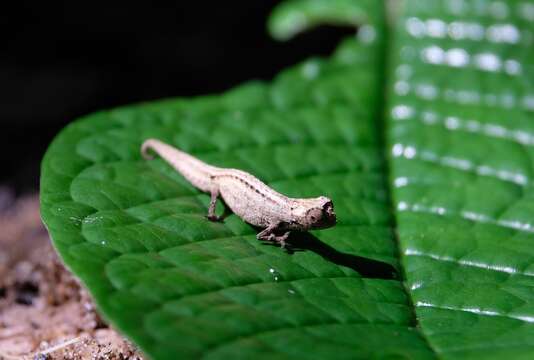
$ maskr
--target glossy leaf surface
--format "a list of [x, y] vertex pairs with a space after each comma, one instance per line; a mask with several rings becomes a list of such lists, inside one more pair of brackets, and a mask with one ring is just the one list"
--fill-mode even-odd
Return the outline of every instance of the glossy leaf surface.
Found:
[[434, 350], [445, 358], [532, 358], [534, 354], [534, 239], [532, 175], [534, 127], [533, 119], [534, 101], [533, 64], [534, 4], [523, 1], [500, 2], [452, 1], [432, 2], [408, 1], [403, 17], [398, 19], [391, 71], [391, 102], [388, 115], [391, 180], [404, 268], [423, 333]]

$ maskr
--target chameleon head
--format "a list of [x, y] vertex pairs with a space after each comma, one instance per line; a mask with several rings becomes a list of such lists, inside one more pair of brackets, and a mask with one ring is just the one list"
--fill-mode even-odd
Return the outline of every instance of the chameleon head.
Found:
[[321, 196], [321, 197], [310, 199], [306, 199], [306, 204], [297, 210], [299, 219], [298, 221], [304, 230], [313, 229], [322, 229], [331, 227], [336, 224], [336, 216], [334, 211], [333, 202], [328, 197]]

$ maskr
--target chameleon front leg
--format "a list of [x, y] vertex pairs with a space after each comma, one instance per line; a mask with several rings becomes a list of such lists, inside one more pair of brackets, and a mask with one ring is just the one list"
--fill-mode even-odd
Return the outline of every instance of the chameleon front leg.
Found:
[[278, 243], [283, 248], [287, 247], [286, 246], [286, 241], [290, 233], [289, 231], [286, 231], [283, 235], [277, 236], [275, 232], [280, 229], [280, 223], [273, 223], [259, 233], [257, 235], [257, 239], [260, 240], [264, 240]]

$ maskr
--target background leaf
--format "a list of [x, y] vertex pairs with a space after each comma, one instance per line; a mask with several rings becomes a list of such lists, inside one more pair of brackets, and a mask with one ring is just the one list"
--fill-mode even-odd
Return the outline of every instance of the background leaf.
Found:
[[532, 113], [534, 105], [532, 33], [534, 29], [534, 3], [522, 1], [502, 2], [434, 2], [412, 1], [407, 3], [402, 17], [398, 19], [393, 51], [391, 104], [388, 117], [393, 192], [397, 214], [398, 231], [406, 275], [423, 333], [437, 353], [446, 358], [531, 358], [534, 351], [534, 260], [532, 213], [534, 209], [532, 185], [533, 135]]
[[[161, 101], [92, 114], [66, 128], [52, 144], [43, 162], [42, 193], [42, 216], [64, 261], [88, 286], [104, 316], [135, 341], [152, 359], [241, 357], [290, 358], [484, 358], [508, 356], [528, 358], [532, 350], [532, 268], [530, 196], [532, 126], [528, 118], [532, 111], [532, 25], [534, 5], [528, 2], [452, 1], [429, 2], [413, 0], [395, 4], [393, 31], [386, 32], [384, 11], [379, 1], [299, 0], [281, 4], [268, 25], [275, 36], [283, 39], [321, 22], [351, 25], [365, 21], [355, 38], [347, 39], [330, 59], [312, 59], [282, 73], [270, 84], [250, 83], [218, 96]], [[340, 220], [335, 228], [294, 238], [305, 250], [290, 254], [255, 240], [256, 231], [232, 215], [222, 225], [205, 220], [209, 196], [198, 192], [161, 160], [145, 161], [139, 157], [139, 145], [148, 137], [157, 137], [216, 165], [245, 169], [289, 196], [331, 196]], [[387, 262], [405, 273], [404, 282], [362, 265], [362, 258]], [[385, 62], [390, 61], [386, 140], [382, 118], [384, 110]]]

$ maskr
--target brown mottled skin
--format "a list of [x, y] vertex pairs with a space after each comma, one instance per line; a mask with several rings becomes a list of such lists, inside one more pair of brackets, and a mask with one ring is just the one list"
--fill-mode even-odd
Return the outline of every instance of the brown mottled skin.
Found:
[[203, 191], [212, 194], [207, 218], [212, 221], [218, 221], [222, 219], [215, 215], [215, 205], [219, 195], [231, 210], [246, 222], [265, 229], [256, 235], [258, 239], [278, 242], [283, 248], [291, 230], [302, 231], [332, 227], [337, 223], [332, 201], [328, 198], [323, 196], [315, 198], [290, 198], [277, 192], [250, 174], [240, 170], [221, 168], [209, 165], [192, 156], [156, 139], [148, 139], [143, 143], [141, 151], [143, 156], [147, 159], [151, 158], [147, 151], [152, 150], [165, 160], [187, 179], [191, 184]]

